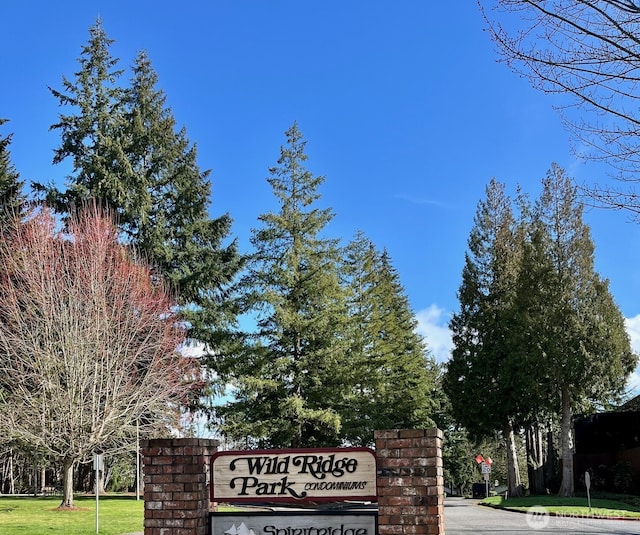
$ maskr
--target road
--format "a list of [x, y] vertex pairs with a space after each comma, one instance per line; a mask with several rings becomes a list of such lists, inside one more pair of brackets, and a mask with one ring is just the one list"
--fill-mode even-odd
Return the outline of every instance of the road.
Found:
[[549, 516], [542, 510], [536, 515], [497, 510], [479, 505], [477, 500], [468, 500], [460, 498], [446, 498], [445, 503], [445, 523], [446, 535], [480, 535], [484, 534], [519, 535], [526, 533], [537, 535], [555, 535], [560, 534], [583, 535], [591, 534], [604, 535], [640, 535], [640, 521], [608, 520], [554, 517]]

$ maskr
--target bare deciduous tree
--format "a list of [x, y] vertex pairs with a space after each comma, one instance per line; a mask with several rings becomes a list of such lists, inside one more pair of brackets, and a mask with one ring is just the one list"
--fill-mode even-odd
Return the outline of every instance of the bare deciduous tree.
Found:
[[631, 211], [640, 220], [640, 195], [636, 189], [640, 167], [640, 2], [631, 0], [478, 0], [491, 34], [505, 63], [515, 72], [529, 79], [534, 87], [546, 93], [560, 94], [559, 112], [572, 137], [574, 150], [579, 157], [608, 163], [612, 166], [614, 177], [621, 181], [617, 187], [594, 185], [588, 188], [588, 193], [603, 206]]
[[46, 211], [35, 215], [25, 223], [15, 224], [7, 237], [0, 236], [0, 405], [0, 433], [36, 447], [58, 459], [64, 467], [64, 489], [62, 506], [73, 507], [73, 465], [94, 451], [132, 436], [139, 421], [144, 431], [157, 433], [173, 424], [180, 404], [189, 393], [199, 372], [194, 360], [181, 356], [176, 350], [185, 337], [179, 318], [172, 312], [173, 302], [161, 284], [153, 280], [147, 267], [133, 261], [126, 247], [118, 242], [116, 229], [111, 220], [91, 208], [72, 221], [64, 234], [57, 231], [54, 218]]

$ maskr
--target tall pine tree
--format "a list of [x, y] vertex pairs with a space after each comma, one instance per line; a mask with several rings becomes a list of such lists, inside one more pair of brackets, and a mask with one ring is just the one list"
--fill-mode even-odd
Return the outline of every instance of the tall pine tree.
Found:
[[[4, 137], [0, 137], [0, 227], [3, 233], [14, 220], [15, 217], [20, 218], [26, 206], [26, 197], [23, 191], [24, 186], [24, 182], [20, 180], [19, 174], [12, 162], [9, 147], [11, 143], [12, 133]], [[6, 123], [8, 119], [0, 119], [0, 126]]]
[[[23, 192], [24, 182], [20, 180], [19, 174], [12, 163], [9, 147], [11, 143], [12, 133], [4, 137], [0, 137], [0, 239], [8, 240], [13, 232], [16, 221], [21, 221], [25, 214], [26, 204], [26, 198]], [[0, 126], [4, 125], [9, 120], [5, 119], [0, 119]], [[4, 292], [0, 289], [0, 300], [5, 298]], [[0, 399], [3, 399], [2, 385], [0, 387]], [[4, 441], [0, 438], [0, 442]]]
[[631, 352], [629, 339], [624, 326], [624, 319], [608, 289], [608, 282], [597, 274], [594, 267], [594, 247], [588, 226], [582, 220], [582, 205], [578, 202], [576, 189], [571, 180], [561, 168], [554, 164], [543, 181], [543, 191], [534, 211], [532, 262], [528, 265], [528, 277], [534, 281], [536, 290], [531, 305], [530, 324], [532, 357], [545, 375], [541, 382], [547, 395], [560, 414], [563, 472], [559, 495], [570, 496], [574, 493], [572, 418], [575, 410], [585, 407], [585, 403], [602, 403], [614, 399], [622, 393], [626, 379], [637, 364], [637, 357]]
[[444, 379], [444, 388], [450, 399], [454, 416], [475, 437], [481, 438], [500, 431], [506, 444], [508, 468], [508, 485], [510, 495], [517, 495], [522, 492], [515, 441], [515, 433], [523, 415], [535, 400], [524, 395], [533, 379], [528, 360], [519, 352], [520, 332], [519, 318], [514, 304], [522, 251], [523, 235], [514, 217], [510, 198], [506, 195], [504, 185], [492, 179], [486, 190], [486, 199], [479, 203], [469, 241], [469, 250], [466, 255], [459, 292], [460, 309], [452, 318], [450, 324], [454, 346]]
[[295, 122], [286, 133], [286, 145], [282, 146], [277, 166], [272, 168], [268, 179], [279, 205], [279, 211], [260, 215], [261, 226], [253, 230], [252, 241], [255, 251], [245, 283], [247, 287], [246, 303], [256, 320], [256, 331], [241, 355], [231, 359], [220, 359], [220, 368], [233, 386], [234, 399], [219, 410], [224, 435], [263, 447], [304, 447], [337, 445], [340, 441], [341, 420], [338, 407], [344, 395], [345, 345], [342, 332], [346, 319], [345, 297], [339, 281], [337, 241], [321, 235], [333, 216], [330, 210], [316, 207], [324, 177], [313, 175], [306, 167], [305, 141]]
[[416, 331], [417, 323], [396, 271], [387, 252], [378, 252], [372, 242], [360, 231], [346, 249], [344, 262], [345, 282], [348, 291], [349, 315], [349, 368], [344, 378], [350, 385], [343, 412], [343, 435], [349, 443], [368, 445], [372, 443], [374, 429], [425, 427], [433, 424], [430, 416], [434, 411], [433, 393], [435, 386], [435, 364], [429, 355], [425, 344]]
[[61, 132], [61, 144], [55, 153], [54, 164], [70, 158], [74, 164], [65, 190], [39, 185], [50, 203], [68, 217], [79, 206], [92, 199], [109, 208], [115, 216], [124, 240], [136, 248], [153, 266], [156, 273], [168, 281], [189, 327], [188, 335], [209, 353], [220, 352], [229, 339], [230, 328], [235, 322], [235, 304], [230, 298], [230, 289], [243, 264], [236, 242], [229, 239], [232, 221], [228, 214], [213, 219], [209, 214], [211, 191], [210, 172], [199, 169], [196, 146], [188, 140], [185, 128], [179, 129], [162, 91], [157, 88], [158, 78], [147, 55], [142, 51], [135, 59], [131, 81], [128, 87], [121, 85], [123, 71], [117, 68], [118, 61], [109, 52], [112, 42], [99, 21], [89, 29], [90, 38], [79, 60], [80, 68], [73, 80], [63, 79], [63, 91], [51, 90], [67, 113], [60, 115], [60, 121], [51, 127]]
[[125, 152], [128, 163], [136, 179], [129, 193], [139, 208], [138, 215], [127, 228], [132, 241], [170, 283], [183, 307], [183, 314], [190, 325], [189, 337], [198, 341], [211, 351], [219, 352], [228, 339], [229, 329], [235, 322], [235, 305], [229, 294], [229, 290], [244, 261], [238, 252], [236, 242], [227, 240], [231, 230], [232, 219], [228, 213], [213, 219], [209, 215], [212, 188], [208, 171], [201, 171], [197, 162], [197, 151], [195, 145], [190, 143], [184, 128], [178, 130], [172, 112], [166, 105], [166, 96], [157, 87], [158, 78], [146, 53], [140, 52], [136, 58], [130, 87], [125, 90]]
[[136, 209], [130, 205], [129, 196], [133, 177], [122, 145], [123, 113], [122, 89], [118, 83], [123, 71], [117, 68], [118, 59], [111, 57], [110, 48], [114, 41], [108, 38], [99, 19], [89, 30], [89, 42], [84, 46], [78, 60], [80, 67], [71, 81], [63, 76], [63, 90], [50, 89], [65, 113], [59, 114], [59, 121], [51, 126], [51, 130], [59, 130], [61, 137], [60, 146], [55, 150], [53, 162], [57, 164], [70, 158], [72, 163], [72, 173], [67, 179], [67, 188], [63, 192], [54, 186], [35, 185], [36, 191], [46, 194], [46, 200], [58, 211], [69, 214], [79, 209], [91, 198], [116, 215], [122, 225], [128, 224]]

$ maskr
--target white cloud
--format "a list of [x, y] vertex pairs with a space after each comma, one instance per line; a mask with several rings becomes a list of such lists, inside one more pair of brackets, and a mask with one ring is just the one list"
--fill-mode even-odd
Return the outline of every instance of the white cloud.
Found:
[[630, 397], [634, 397], [640, 394], [640, 369], [636, 367], [636, 370], [631, 373], [627, 380], [627, 384], [626, 384]]
[[189, 340], [183, 343], [177, 350], [184, 356], [189, 357], [193, 357], [198, 358], [206, 354], [206, 347], [204, 343]]
[[640, 314], [634, 317], [630, 318], [625, 318], [626, 329], [629, 335], [632, 349], [635, 353], [640, 354]]
[[412, 204], [421, 205], [430, 205], [442, 207], [446, 208], [448, 206], [444, 203], [424, 197], [419, 197], [412, 195], [401, 194], [397, 194], [393, 196], [395, 198], [406, 201]]
[[449, 314], [441, 308], [432, 303], [429, 307], [418, 312], [416, 316], [418, 322], [417, 331], [425, 339], [427, 346], [430, 350], [438, 363], [447, 361], [450, 357], [452, 346], [451, 334], [448, 328]]
[[[630, 338], [631, 347], [634, 352], [635, 353], [640, 355], [640, 314], [630, 318], [625, 318], [625, 323], [627, 332]], [[629, 390], [632, 395], [636, 395], [640, 394], [640, 366], [629, 376], [627, 384]]]

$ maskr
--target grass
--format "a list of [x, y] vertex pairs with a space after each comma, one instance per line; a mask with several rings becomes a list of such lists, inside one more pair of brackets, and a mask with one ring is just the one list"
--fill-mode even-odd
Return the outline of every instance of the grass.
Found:
[[603, 495], [591, 498], [591, 511], [589, 509], [586, 495], [569, 498], [563, 498], [555, 496], [531, 496], [520, 498], [510, 498], [506, 500], [500, 496], [486, 498], [480, 503], [494, 507], [519, 511], [525, 511], [532, 506], [543, 506], [552, 514], [568, 516], [603, 517], [628, 518], [640, 518], [640, 500], [636, 497], [603, 494]]
[[[60, 497], [32, 498], [2, 496], [0, 500], [0, 534], [5, 535], [96, 535], [96, 515], [95, 510], [96, 502], [94, 497], [74, 497], [74, 505], [79, 509], [71, 511], [59, 511]], [[99, 496], [99, 535], [117, 535], [126, 533], [143, 531], [144, 502], [128, 496]]]

